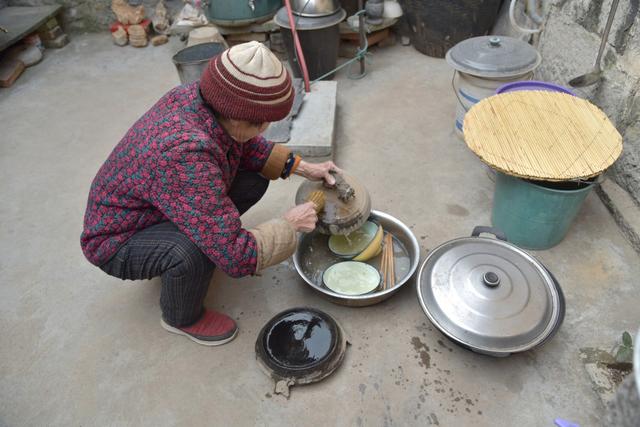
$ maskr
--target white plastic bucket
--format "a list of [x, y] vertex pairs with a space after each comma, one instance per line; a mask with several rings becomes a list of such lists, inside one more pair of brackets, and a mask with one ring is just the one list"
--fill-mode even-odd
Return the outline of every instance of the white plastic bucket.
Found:
[[454, 125], [456, 134], [462, 139], [463, 137], [463, 129], [464, 117], [467, 111], [475, 104], [481, 100], [495, 94], [498, 87], [504, 84], [517, 81], [530, 80], [533, 78], [533, 72], [518, 75], [507, 78], [491, 78], [479, 77], [458, 71], [454, 71], [454, 76], [452, 82], [454, 91], [458, 100], [456, 111], [456, 116]]

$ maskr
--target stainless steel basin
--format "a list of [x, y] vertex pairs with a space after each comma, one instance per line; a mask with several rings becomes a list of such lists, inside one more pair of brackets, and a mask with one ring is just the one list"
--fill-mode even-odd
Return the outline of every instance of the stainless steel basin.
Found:
[[321, 285], [316, 284], [312, 278], [307, 275], [301, 266], [301, 252], [308, 247], [313, 234], [302, 234], [299, 239], [298, 244], [298, 248], [293, 257], [295, 267], [299, 275], [303, 278], [305, 282], [315, 290], [319, 292], [326, 298], [334, 303], [341, 305], [357, 307], [367, 306], [379, 303], [389, 298], [394, 294], [412, 278], [420, 262], [420, 250], [418, 242], [411, 230], [406, 225], [396, 218], [386, 213], [375, 210], [371, 212], [370, 220], [380, 223], [385, 231], [389, 231], [405, 248], [409, 258], [409, 268], [404, 277], [398, 278], [396, 285], [392, 288], [363, 295], [349, 296], [337, 293]]

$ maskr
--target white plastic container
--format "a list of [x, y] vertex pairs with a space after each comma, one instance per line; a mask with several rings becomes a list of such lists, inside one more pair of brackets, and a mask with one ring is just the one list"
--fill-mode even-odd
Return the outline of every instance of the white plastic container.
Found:
[[494, 95], [497, 88], [506, 83], [524, 80], [532, 80], [533, 72], [541, 62], [541, 55], [530, 45], [515, 38], [499, 36], [481, 36], [462, 41], [449, 50], [446, 55], [446, 60], [454, 70], [452, 85], [458, 101], [454, 126], [457, 134], [462, 138], [464, 118], [465, 114], [474, 104], [487, 97]]
[[464, 117], [466, 113], [474, 104], [487, 97], [494, 95], [498, 87], [504, 84], [516, 81], [529, 80], [533, 79], [533, 72], [515, 76], [511, 78], [503, 78], [497, 79], [477, 77], [470, 74], [459, 72], [455, 72], [453, 84], [458, 100], [456, 110], [455, 129], [458, 136], [463, 137], [463, 129]]

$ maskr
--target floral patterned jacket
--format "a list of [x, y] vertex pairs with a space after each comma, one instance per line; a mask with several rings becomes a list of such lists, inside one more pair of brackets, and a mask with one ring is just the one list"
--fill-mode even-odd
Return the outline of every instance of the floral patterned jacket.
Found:
[[123, 243], [138, 231], [163, 221], [171, 221], [195, 243], [219, 267], [232, 277], [239, 277], [256, 273], [258, 250], [256, 239], [249, 230], [243, 230], [237, 209], [227, 196], [227, 192], [239, 168], [259, 172], [269, 179], [278, 179], [290, 151], [259, 136], [243, 144], [233, 141], [216, 121], [214, 114], [200, 96], [197, 82], [190, 84], [176, 87], [164, 96], [132, 126], [101, 167], [91, 186], [81, 238], [82, 250], [89, 261], [98, 266], [109, 260]]

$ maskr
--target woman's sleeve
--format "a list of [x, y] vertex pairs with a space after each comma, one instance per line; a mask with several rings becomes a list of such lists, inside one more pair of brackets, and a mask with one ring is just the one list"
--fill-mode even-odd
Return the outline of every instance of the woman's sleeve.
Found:
[[240, 167], [245, 170], [259, 172], [265, 177], [271, 180], [278, 179], [282, 173], [283, 169], [291, 151], [283, 145], [267, 141], [263, 136], [258, 136], [248, 141], [243, 144], [243, 152]]
[[231, 277], [239, 277], [255, 274], [258, 262], [258, 243], [250, 232], [242, 228], [239, 212], [231, 200], [227, 197], [221, 171], [213, 162], [200, 160], [160, 160], [150, 190], [151, 203], [155, 206], [184, 233], [220, 268]]

